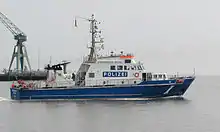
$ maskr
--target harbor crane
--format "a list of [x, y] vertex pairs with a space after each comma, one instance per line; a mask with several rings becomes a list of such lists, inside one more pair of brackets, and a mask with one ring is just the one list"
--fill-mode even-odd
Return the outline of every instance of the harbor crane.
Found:
[[10, 20], [2, 13], [0, 11], [0, 20], [11, 33], [13, 34], [14, 38], [17, 42], [15, 46], [14, 47], [14, 48], [11, 60], [9, 67], [8, 71], [9, 70], [10, 71], [14, 60], [16, 57], [16, 72], [23, 72], [24, 70], [24, 59], [26, 59], [26, 62], [27, 60], [29, 70], [31, 71], [31, 67], [27, 53], [26, 46], [23, 44], [26, 40], [27, 42], [27, 37], [24, 32], [23, 32]]

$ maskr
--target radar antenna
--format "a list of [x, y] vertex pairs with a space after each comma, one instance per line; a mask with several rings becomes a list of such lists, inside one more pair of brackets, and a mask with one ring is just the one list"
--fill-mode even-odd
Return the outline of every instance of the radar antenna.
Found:
[[77, 16], [75, 18], [75, 27], [77, 27], [77, 23], [76, 18], [80, 18], [86, 20], [90, 22], [90, 31], [92, 39], [91, 43], [90, 52], [88, 58], [87, 62], [88, 60], [88, 62], [92, 62], [96, 61], [97, 53], [97, 49], [96, 45], [97, 43], [101, 44], [101, 49], [105, 48], [104, 47], [103, 41], [103, 37], [101, 37], [101, 30], [98, 29], [98, 24], [101, 24], [101, 22], [99, 22], [94, 18], [94, 14], [92, 14], [91, 18], [85, 18]]

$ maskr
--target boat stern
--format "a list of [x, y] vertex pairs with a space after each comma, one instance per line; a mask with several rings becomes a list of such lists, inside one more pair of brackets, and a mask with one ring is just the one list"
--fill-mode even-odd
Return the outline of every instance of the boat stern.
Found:
[[12, 100], [19, 100], [20, 98], [20, 90], [17, 88], [12, 88], [11, 86], [10, 91], [10, 95]]

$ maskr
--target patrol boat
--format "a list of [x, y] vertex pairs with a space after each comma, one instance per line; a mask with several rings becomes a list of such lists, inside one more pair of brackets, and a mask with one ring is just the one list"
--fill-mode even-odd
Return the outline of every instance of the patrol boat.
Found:
[[14, 82], [10, 89], [10, 95], [12, 100], [47, 100], [70, 99], [137, 99], [169, 97], [178, 96], [182, 96], [187, 90], [194, 80], [195, 78], [195, 73], [191, 76], [169, 76], [165, 73], [155, 73], [147, 71], [144, 67], [143, 63], [137, 61], [134, 55], [129, 53], [120, 52], [119, 54], [112, 52], [108, 55], [101, 55], [99, 51], [103, 49], [103, 38], [101, 37], [101, 33], [98, 27], [99, 22], [94, 18], [94, 14], [90, 18], [86, 19], [90, 24], [90, 31], [92, 38], [91, 44], [90, 51], [89, 55], [84, 58], [77, 72], [69, 75], [69, 79], [62, 71], [62, 67], [59, 65], [49, 66], [44, 69], [48, 69], [48, 75], [47, 80], [43, 82], [37, 81], [22, 81]]

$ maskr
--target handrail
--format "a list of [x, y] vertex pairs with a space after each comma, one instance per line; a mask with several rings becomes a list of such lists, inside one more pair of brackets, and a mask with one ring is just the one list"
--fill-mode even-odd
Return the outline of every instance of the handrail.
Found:
[[[131, 78], [127, 77], [129, 78], [118, 78], [110, 79], [108, 80], [103, 78], [99, 78], [87, 80], [80, 80], [81, 82], [80, 87], [83, 86], [89, 86], [96, 87], [94, 86], [118, 85], [134, 85], [136, 80], [136, 83], [140, 83], [142, 80], [142, 78], [138, 78], [130, 77]], [[75, 86], [75, 81], [74, 81], [71, 79], [59, 78], [61, 79], [50, 82], [45, 81], [47, 80], [41, 81], [43, 80], [31, 81], [24, 81], [28, 84], [33, 83], [33, 88], [37, 88], [46, 87], [46, 84], [50, 84], [47, 86], [51, 87], [68, 86]], [[178, 74], [172, 74], [168, 75], [165, 75], [168, 77], [165, 80], [186, 78], [191, 77], [195, 77], [193, 76], [182, 76]], [[160, 80], [162, 79], [157, 79]]]

